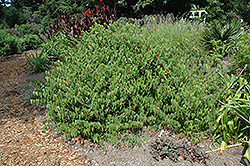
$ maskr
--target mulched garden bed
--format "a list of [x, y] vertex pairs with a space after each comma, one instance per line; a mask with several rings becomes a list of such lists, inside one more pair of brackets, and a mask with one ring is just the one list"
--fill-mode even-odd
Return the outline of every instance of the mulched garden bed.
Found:
[[[141, 165], [145, 166], [158, 165], [220, 165], [250, 165], [248, 161], [242, 157], [244, 150], [242, 146], [227, 149], [220, 154], [220, 151], [209, 153], [206, 157], [197, 155], [209, 150], [209, 144], [212, 142], [208, 139], [195, 145], [184, 138], [179, 138], [172, 130], [156, 131], [152, 131], [144, 128], [137, 139], [140, 146], [136, 145], [133, 149], [129, 149], [126, 142], [119, 142], [119, 146], [105, 142], [105, 150], [88, 140], [80, 139], [82, 138], [68, 139], [64, 138], [61, 134], [53, 131], [47, 132], [42, 130], [43, 125], [42, 121], [48, 118], [44, 112], [45, 108], [30, 105], [27, 99], [29, 96], [29, 90], [32, 90], [32, 83], [25, 82], [27, 78], [44, 79], [44, 73], [31, 74], [24, 65], [26, 61], [24, 53], [0, 58], [0, 124], [0, 165]], [[157, 148], [162, 148], [166, 151], [165, 154], [157, 152]], [[185, 157], [184, 153], [188, 154]], [[170, 154], [174, 152], [175, 155]]]

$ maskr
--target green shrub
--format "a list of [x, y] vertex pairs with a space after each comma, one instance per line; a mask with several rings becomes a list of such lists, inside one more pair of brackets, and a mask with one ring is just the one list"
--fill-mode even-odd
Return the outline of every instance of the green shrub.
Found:
[[31, 35], [39, 35], [39, 29], [42, 28], [38, 26], [40, 25], [34, 24], [30, 24], [26, 23], [26, 24], [19, 25], [15, 25], [15, 28], [18, 32], [20, 36]]
[[100, 143], [104, 140], [114, 141], [116, 134], [140, 130], [143, 126], [154, 127], [158, 127], [165, 126], [169, 127], [193, 137], [196, 133], [200, 133], [195, 138], [201, 138], [204, 134], [213, 132], [215, 129], [213, 126], [214, 122], [217, 117], [218, 101], [223, 92], [223, 87], [220, 81], [221, 77], [218, 72], [210, 68], [200, 57], [201, 50], [195, 46], [197, 29], [193, 28], [191, 24], [181, 21], [173, 25], [163, 24], [151, 26], [141, 29], [138, 24], [119, 26], [115, 23], [110, 24], [106, 29], [101, 25], [95, 24], [91, 29], [90, 33], [84, 32], [75, 47], [67, 47], [67, 51], [61, 52], [60, 56], [66, 61], [57, 61], [54, 66], [53, 70], [46, 72], [46, 81], [38, 84], [30, 102], [49, 106], [45, 113], [50, 116], [52, 120], [46, 122], [54, 126], [57, 130], [61, 131], [68, 137], [75, 137], [79, 135], [92, 139], [96, 142]]
[[29, 50], [31, 49], [38, 48], [42, 41], [37, 35], [26, 35], [22, 37], [19, 37], [19, 35], [11, 35], [12, 31], [6, 30], [7, 32], [3, 31], [5, 30], [0, 30], [0, 48], [1, 56], [4, 56], [17, 53], [21, 51]]
[[18, 31], [14, 28], [6, 28], [8, 29], [4, 29], [2, 30], [12, 35], [17, 36], [19, 35]]
[[244, 34], [243, 34], [238, 37], [234, 37], [234, 43], [233, 41], [231, 47], [233, 47], [234, 48], [232, 52], [233, 56], [233, 62], [231, 62], [235, 64], [234, 66], [233, 64], [232, 71], [234, 73], [239, 73], [247, 64], [247, 66], [243, 74], [243, 77], [248, 79], [249, 81], [250, 79], [250, 51], [249, 53], [250, 47], [250, 33], [248, 32]]
[[8, 33], [3, 31], [4, 30], [0, 30], [0, 55], [3, 56], [9, 55], [15, 53], [17, 53], [19, 49], [20, 45], [20, 44], [17, 37], [16, 36], [12, 36], [12, 35]]
[[27, 50], [34, 49], [38, 48], [39, 46], [42, 42], [42, 40], [36, 35], [27, 35], [23, 36], [21, 39], [20, 37], [21, 46], [21, 50], [23, 51]]

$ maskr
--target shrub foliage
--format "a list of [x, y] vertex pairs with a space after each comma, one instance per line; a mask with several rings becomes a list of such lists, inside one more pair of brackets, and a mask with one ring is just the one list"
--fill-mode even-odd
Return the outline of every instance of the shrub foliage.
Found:
[[[90, 138], [99, 143], [103, 140], [115, 140], [115, 135], [120, 133], [138, 131], [144, 126], [153, 127], [157, 127], [166, 126], [183, 132], [190, 136], [194, 136], [196, 132], [201, 137], [205, 134], [199, 131], [212, 132], [214, 129], [212, 124], [216, 117], [219, 98], [223, 92], [220, 82], [221, 76], [212, 69], [202, 60], [194, 57], [195, 52], [186, 49], [194, 49], [194, 47], [190, 48], [187, 44], [194, 41], [188, 41], [180, 44], [177, 40], [173, 42], [174, 39], [169, 39], [168, 30], [164, 28], [167, 24], [141, 29], [138, 24], [120, 26], [116, 23], [112, 23], [106, 28], [101, 25], [96, 24], [90, 28], [90, 33], [84, 32], [75, 47], [68, 47], [64, 52], [59, 55], [64, 61], [57, 61], [54, 65], [54, 69], [46, 73], [46, 81], [38, 84], [31, 102], [47, 105], [46, 114], [51, 117], [51, 121], [45, 121], [54, 126], [57, 130], [61, 131], [68, 137], [84, 136]], [[187, 26], [178, 30], [182, 31], [193, 31]], [[189, 32], [185, 34], [193, 34]], [[177, 45], [169, 45], [174, 43]]]
[[19, 49], [20, 44], [18, 42], [17, 38], [6, 32], [2, 30], [0, 30], [0, 54], [1, 56], [5, 56], [13, 53], [16, 53]]

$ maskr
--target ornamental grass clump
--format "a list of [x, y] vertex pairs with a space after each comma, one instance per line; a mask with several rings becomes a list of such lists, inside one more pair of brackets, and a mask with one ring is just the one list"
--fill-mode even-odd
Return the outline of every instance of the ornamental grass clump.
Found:
[[[46, 72], [46, 81], [34, 90], [31, 102], [47, 105], [46, 114], [50, 116], [53, 121], [46, 121], [46, 123], [54, 125], [55, 129], [63, 132], [65, 136], [70, 137], [83, 136], [81, 137], [90, 138], [99, 143], [103, 140], [116, 141], [117, 135], [124, 133], [129, 133], [141, 130], [143, 126], [161, 128], [161, 126], [166, 126], [185, 133], [191, 138], [197, 133], [200, 138], [205, 134], [214, 131], [213, 123], [216, 118], [217, 110], [219, 105], [218, 101], [223, 92], [223, 87], [220, 83], [221, 75], [217, 74], [220, 71], [215, 71], [206, 65], [206, 61], [201, 59], [198, 55], [199, 51], [193, 52], [189, 46], [191, 42], [195, 42], [193, 35], [196, 31], [190, 28], [183, 27], [183, 34], [182, 38], [188, 40], [173, 42], [175, 39], [167, 38], [172, 35], [165, 32], [171, 33], [170, 27], [165, 24], [144, 28], [140, 28], [139, 24], [117, 26], [117, 23], [110, 23], [105, 29], [104, 26], [97, 24], [90, 28], [90, 32], [85, 32], [78, 38], [79, 42], [73, 47], [68, 47], [67, 51], [63, 52], [60, 56], [64, 58], [64, 61], [57, 61], [54, 65], [54, 69]], [[180, 27], [178, 32], [182, 32]]]

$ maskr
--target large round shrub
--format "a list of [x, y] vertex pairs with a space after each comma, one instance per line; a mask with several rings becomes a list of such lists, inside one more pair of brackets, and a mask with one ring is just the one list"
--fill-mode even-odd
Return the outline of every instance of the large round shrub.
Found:
[[[168, 30], [167, 25], [154, 26], [142, 29], [137, 25], [130, 25], [126, 24], [122, 26], [113, 23], [106, 29], [99, 25], [92, 27], [90, 33], [86, 32], [81, 36], [78, 44], [74, 47], [69, 47], [61, 56], [66, 62], [56, 61], [54, 69], [46, 73], [46, 82], [42, 83], [41, 86], [34, 91], [35, 97], [33, 101], [49, 106], [46, 112], [52, 119], [57, 130], [63, 131], [66, 136], [74, 137], [79, 135], [90, 138], [97, 142], [108, 139], [119, 133], [139, 130], [144, 126], [167, 126], [191, 135], [200, 131], [206, 131], [213, 130], [212, 124], [216, 116], [218, 106], [217, 101], [223, 92], [219, 74], [218, 74], [202, 61], [193, 56], [198, 52], [187, 50], [187, 44], [196, 41], [185, 40], [181, 43], [177, 42], [176, 45], [171, 45], [173, 40], [168, 38]], [[195, 32], [189, 27], [182, 26], [179, 31], [186, 31]], [[184, 33], [183, 38], [188, 37]]]
[[16, 36], [12, 36], [12, 35], [2, 30], [0, 30], [0, 56], [4, 56], [9, 55], [15, 53], [17, 53], [19, 49], [20, 46], [18, 38]]

